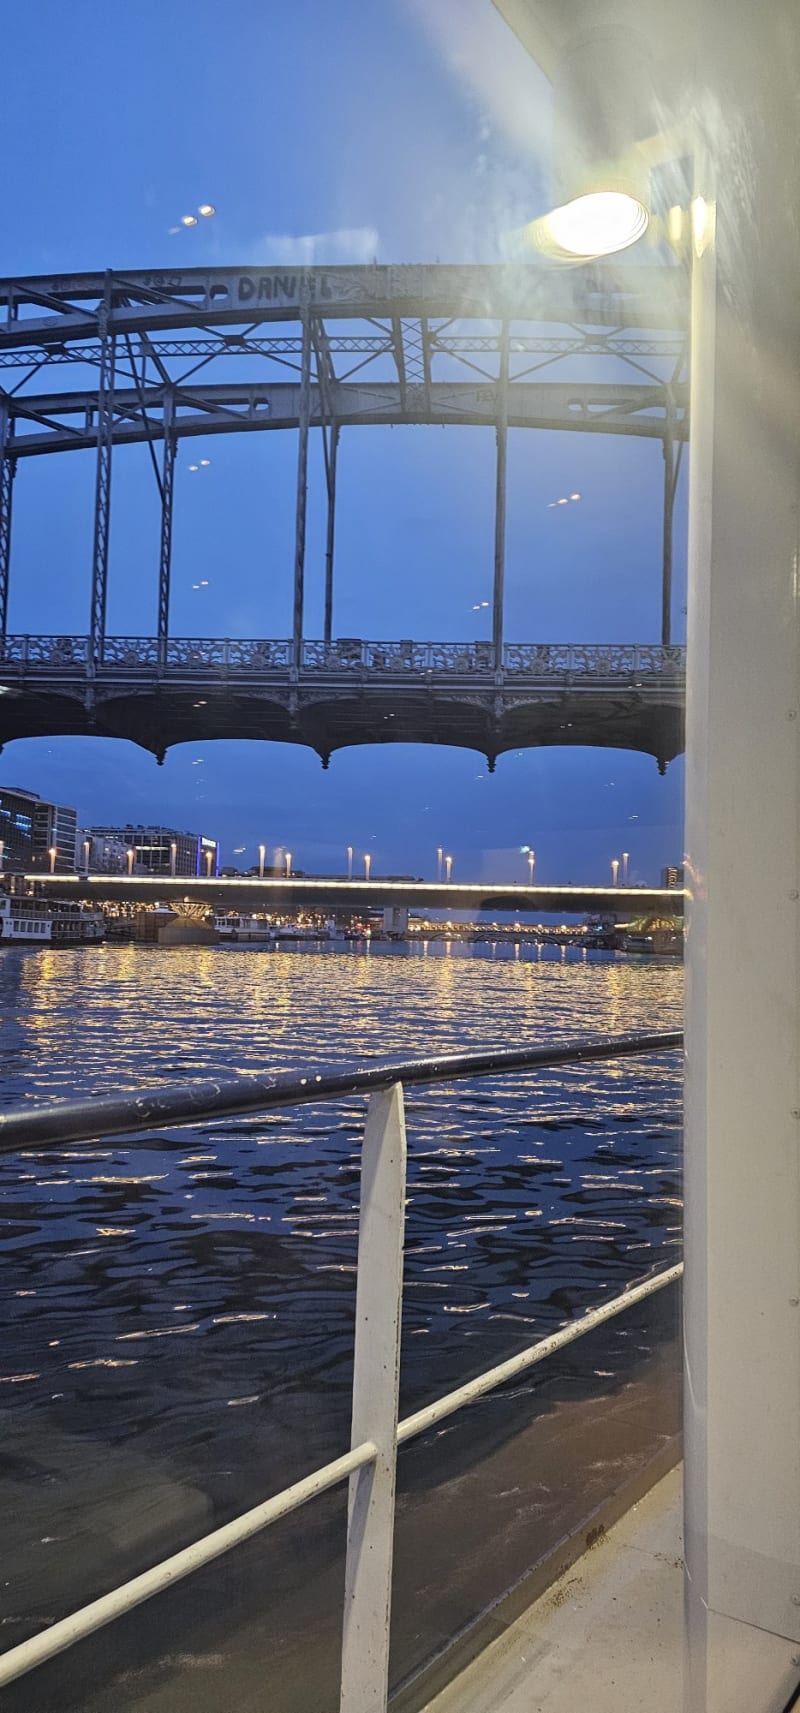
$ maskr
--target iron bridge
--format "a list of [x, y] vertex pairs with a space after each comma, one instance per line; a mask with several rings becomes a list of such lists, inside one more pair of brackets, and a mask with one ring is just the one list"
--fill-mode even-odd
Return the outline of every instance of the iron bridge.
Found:
[[505, 644], [498, 669], [491, 643], [452, 644], [403, 642], [303, 641], [296, 667], [292, 640], [169, 639], [162, 653], [155, 638], [105, 638], [100, 656], [94, 658], [89, 636], [8, 636], [1, 663], [0, 729], [5, 740], [25, 736], [100, 734], [128, 738], [162, 758], [169, 745], [198, 738], [257, 738], [304, 744], [318, 751], [326, 768], [332, 751], [345, 746], [376, 742], [425, 742], [483, 750], [493, 771], [497, 754], [526, 745], [595, 744], [645, 750], [665, 765], [682, 747], [684, 652], [680, 647]]
[[[681, 268], [607, 264], [562, 271], [537, 262], [509, 267], [435, 266], [213, 269], [18, 278], [0, 282], [0, 740], [25, 736], [92, 733], [128, 737], [162, 758], [170, 744], [200, 737], [254, 737], [310, 744], [326, 760], [342, 745], [380, 741], [434, 742], [475, 747], [493, 761], [503, 750], [537, 744], [578, 743], [641, 749], [665, 764], [682, 746], [683, 654], [672, 638], [672, 514], [682, 451], [688, 432], [686, 279]], [[341, 432], [357, 426], [418, 423], [487, 426], [496, 440], [496, 488], [491, 642], [376, 642], [334, 637], [334, 556], [338, 449]], [[509, 644], [504, 625], [507, 442], [515, 427], [640, 436], [661, 442], [664, 464], [660, 645]], [[200, 435], [293, 429], [298, 437], [291, 639], [176, 639], [169, 628], [175, 461], [181, 441]], [[83, 636], [8, 635], [14, 476], [31, 457], [90, 448], [96, 454], [94, 523], [87, 554], [88, 623]], [[161, 516], [152, 636], [115, 638], [106, 634], [114, 461], [123, 446], [138, 442], [148, 447]], [[324, 635], [318, 642], [304, 635], [309, 439], [321, 435], [327, 507], [324, 565]]]

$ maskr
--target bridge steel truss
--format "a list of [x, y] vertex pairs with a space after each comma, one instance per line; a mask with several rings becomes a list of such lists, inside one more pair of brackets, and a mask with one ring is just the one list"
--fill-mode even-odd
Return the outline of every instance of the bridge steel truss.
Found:
[[170, 273], [111, 273], [0, 281], [0, 649], [7, 641], [13, 479], [20, 460], [59, 451], [94, 449], [96, 464], [86, 679], [102, 678], [105, 666], [112, 474], [115, 449], [134, 442], [148, 445], [161, 511], [155, 646], [157, 662], [165, 670], [170, 652], [170, 577], [176, 458], [181, 442], [200, 435], [293, 429], [298, 443], [290, 675], [297, 686], [303, 670], [309, 436], [321, 433], [326, 491], [324, 645], [333, 641], [335, 512], [339, 443], [343, 428], [382, 424], [469, 424], [494, 428], [497, 446], [491, 658], [499, 683], [503, 676], [507, 431], [517, 427], [636, 436], [660, 440], [664, 456], [661, 644], [671, 648], [672, 517], [681, 455], [688, 428], [686, 281], [680, 267], [601, 266], [562, 271], [538, 263], [512, 267], [428, 266], [189, 270]]

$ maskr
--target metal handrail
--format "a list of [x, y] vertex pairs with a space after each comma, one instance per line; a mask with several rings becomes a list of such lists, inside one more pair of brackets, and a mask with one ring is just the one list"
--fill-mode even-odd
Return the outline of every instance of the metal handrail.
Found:
[[340, 1713], [387, 1708], [392, 1561], [397, 1447], [682, 1277], [682, 1263], [650, 1276], [401, 1421], [398, 1415], [406, 1161], [403, 1081], [415, 1086], [571, 1063], [671, 1051], [683, 1045], [681, 1032], [663, 1032], [549, 1047], [498, 1050], [401, 1061], [305, 1076], [247, 1077], [180, 1085], [91, 1102], [60, 1102], [36, 1111], [13, 1111], [0, 1116], [0, 1151], [100, 1138], [126, 1130], [195, 1123], [208, 1116], [283, 1107], [341, 1095], [370, 1094], [362, 1152], [351, 1450], [0, 1656], [0, 1686], [11, 1683], [344, 1480], [350, 1479]]
[[57, 1146], [70, 1142], [101, 1139], [135, 1129], [148, 1130], [163, 1124], [178, 1125], [200, 1123], [204, 1118], [225, 1116], [371, 1092], [399, 1083], [408, 1086], [430, 1085], [470, 1077], [501, 1075], [520, 1070], [556, 1068], [561, 1065], [675, 1050], [683, 1045], [681, 1031], [607, 1037], [577, 1044], [568, 1042], [543, 1048], [498, 1048], [477, 1052], [439, 1055], [433, 1058], [389, 1060], [373, 1065], [329, 1069], [298, 1077], [295, 1073], [260, 1076], [241, 1074], [235, 1077], [176, 1084], [90, 1100], [59, 1102], [33, 1109], [26, 1107], [0, 1113], [0, 1156], [28, 1146]]

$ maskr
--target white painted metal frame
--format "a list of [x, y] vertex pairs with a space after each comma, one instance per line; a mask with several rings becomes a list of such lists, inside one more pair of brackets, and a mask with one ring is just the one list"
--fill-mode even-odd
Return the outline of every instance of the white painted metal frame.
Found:
[[[718, 8], [697, 8], [706, 35], [691, 53], [712, 84], [711, 101], [685, 101], [697, 114], [693, 248], [686, 797], [687, 971], [685, 1139], [685, 1361], [686, 1713], [783, 1713], [800, 1680], [800, 546], [800, 249], [798, 88], [800, 84], [800, 11], [795, 0], [749, 1], [735, 8], [721, 55]], [[757, 863], [758, 908], [742, 908], [743, 889]]]
[[651, 1276], [398, 1423], [406, 1173], [406, 1142], [402, 1083], [397, 1083], [370, 1096], [362, 1153], [351, 1451], [0, 1656], [0, 1688], [14, 1681], [345, 1480], [350, 1480], [346, 1564], [340, 1713], [384, 1713], [387, 1707], [397, 1448], [471, 1402], [510, 1381], [570, 1343], [681, 1278], [682, 1263]]

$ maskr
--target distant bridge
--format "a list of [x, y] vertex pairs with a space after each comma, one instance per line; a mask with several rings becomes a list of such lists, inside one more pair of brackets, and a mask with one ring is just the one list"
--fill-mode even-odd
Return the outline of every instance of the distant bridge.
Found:
[[640, 915], [650, 912], [682, 914], [685, 895], [681, 891], [662, 888], [516, 885], [512, 883], [439, 883], [409, 880], [348, 880], [338, 877], [300, 878], [217, 877], [212, 879], [109, 875], [32, 875], [25, 876], [25, 885], [34, 886], [44, 895], [103, 902], [182, 904], [202, 902], [221, 910], [279, 911], [305, 908], [360, 911], [385, 908], [393, 905], [415, 909], [480, 912], [557, 913], [612, 912], [616, 915]]
[[[177, 270], [12, 279], [0, 282], [0, 704], [0, 742], [17, 736], [88, 732], [129, 737], [161, 756], [172, 743], [195, 737], [248, 736], [311, 744], [324, 759], [344, 744], [392, 740], [461, 743], [494, 757], [509, 747], [543, 743], [591, 743], [644, 749], [664, 763], [681, 747], [682, 655], [671, 644], [672, 513], [688, 417], [686, 282], [681, 268], [608, 264], [565, 270], [534, 263], [510, 267], [426, 266]], [[417, 423], [486, 425], [495, 431], [496, 469], [491, 643], [456, 644], [333, 640], [337, 451], [343, 427]], [[633, 435], [660, 441], [664, 459], [661, 648], [509, 645], [504, 633], [507, 440], [512, 427]], [[176, 639], [169, 632], [175, 460], [180, 441], [200, 435], [289, 429], [298, 433], [292, 635], [288, 641]], [[96, 453], [94, 526], [87, 556], [88, 624], [85, 637], [8, 636], [14, 476], [22, 464], [40, 455], [88, 448]], [[114, 456], [132, 441], [147, 444], [162, 514], [151, 638], [109, 638], [106, 633]], [[327, 506], [323, 640], [309, 642], [304, 632], [309, 437], [321, 434]]]
[[2, 739], [59, 734], [92, 734], [125, 737], [163, 758], [169, 745], [191, 739], [258, 738], [310, 745], [327, 765], [332, 752], [344, 746], [382, 741], [457, 745], [485, 752], [491, 771], [500, 752], [531, 745], [602, 745], [653, 753], [662, 769], [683, 745], [684, 650], [654, 645], [505, 645], [498, 669], [491, 643], [303, 642], [296, 667], [291, 641], [169, 639], [162, 652], [155, 638], [105, 638], [99, 659], [93, 659], [89, 637], [7, 637], [0, 653], [0, 735]]

